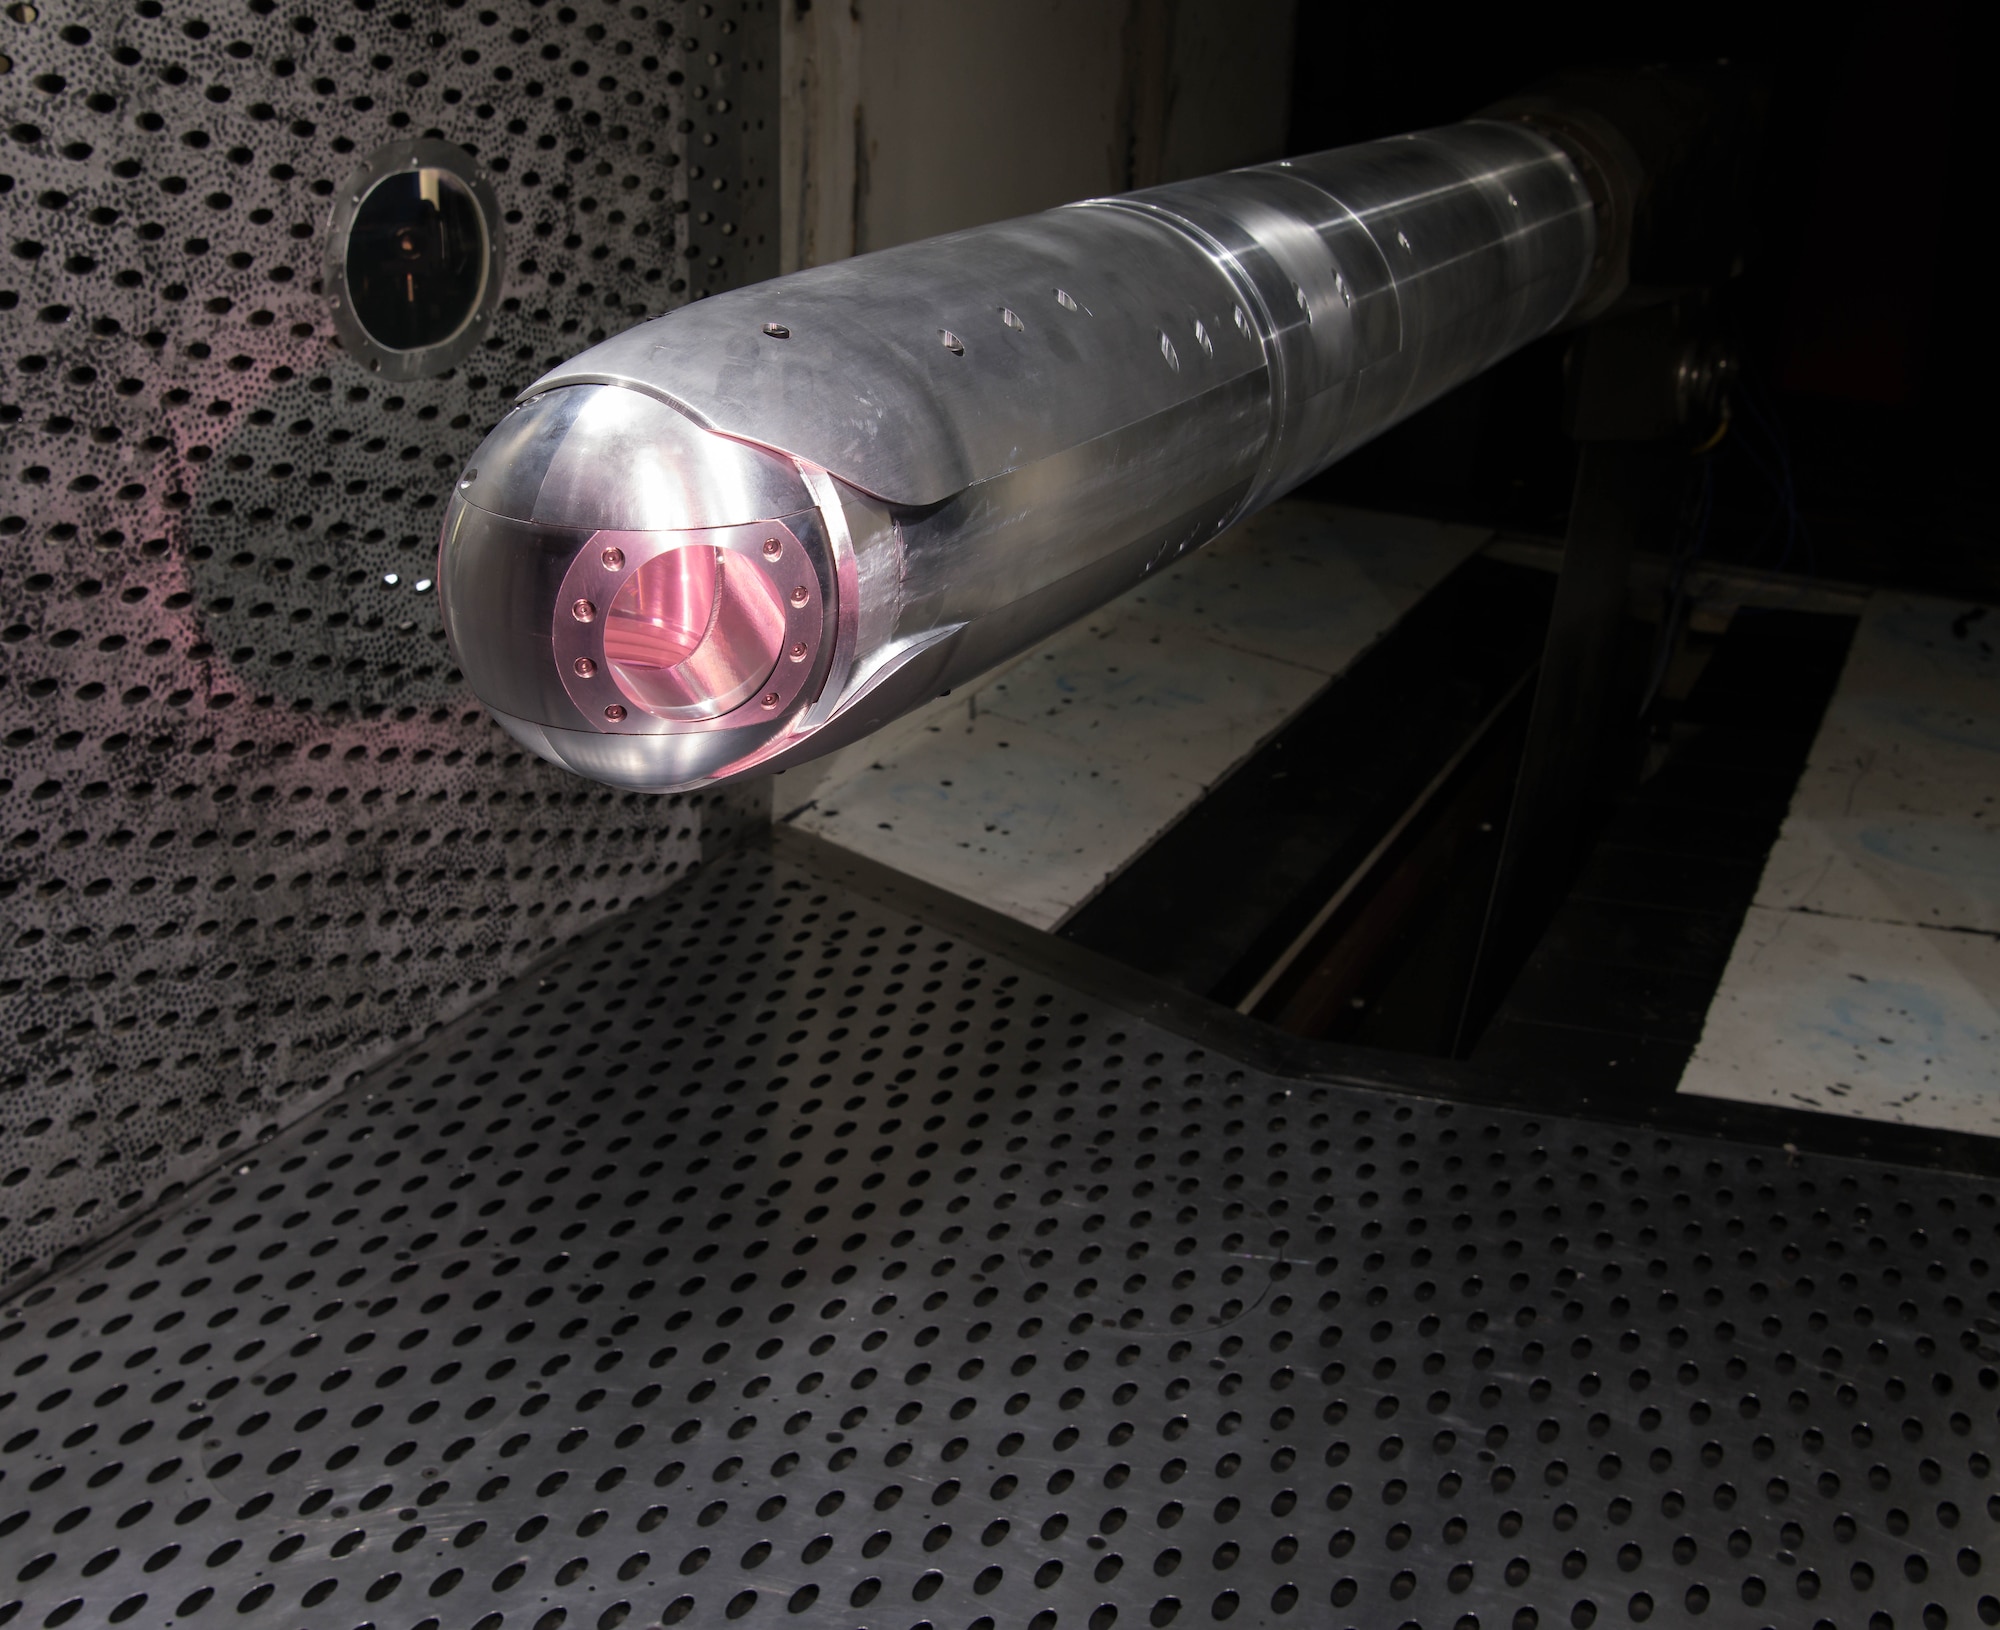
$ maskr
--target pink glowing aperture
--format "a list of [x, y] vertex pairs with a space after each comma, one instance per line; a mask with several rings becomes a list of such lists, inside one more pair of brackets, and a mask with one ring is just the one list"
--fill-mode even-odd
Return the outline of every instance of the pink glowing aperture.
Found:
[[755, 562], [732, 550], [691, 543], [656, 554], [633, 571], [620, 586], [604, 615], [603, 652], [619, 689], [637, 706], [664, 718], [695, 719], [715, 717], [748, 701], [774, 669], [784, 650], [787, 612], [779, 592]]

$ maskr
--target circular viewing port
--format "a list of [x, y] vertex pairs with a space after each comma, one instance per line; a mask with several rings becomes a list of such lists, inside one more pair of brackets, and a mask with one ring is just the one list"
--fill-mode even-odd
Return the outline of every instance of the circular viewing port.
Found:
[[375, 343], [388, 350], [410, 352], [444, 344], [458, 334], [477, 312], [484, 290], [488, 258], [487, 227], [473, 191], [447, 169], [421, 166], [385, 176], [369, 190], [356, 211], [345, 253], [346, 284], [353, 314]]
[[439, 139], [393, 142], [373, 152], [336, 192], [325, 253], [323, 284], [343, 349], [358, 363], [384, 378], [402, 380], [438, 374], [464, 360], [491, 330], [502, 282], [502, 225], [498, 196], [475, 156]]
[[642, 564], [621, 586], [604, 616], [604, 653], [619, 689], [636, 704], [661, 718], [710, 719], [742, 704], [758, 691], [784, 651], [787, 612], [777, 590], [753, 561], [733, 551], [706, 545], [690, 545], [665, 551]]

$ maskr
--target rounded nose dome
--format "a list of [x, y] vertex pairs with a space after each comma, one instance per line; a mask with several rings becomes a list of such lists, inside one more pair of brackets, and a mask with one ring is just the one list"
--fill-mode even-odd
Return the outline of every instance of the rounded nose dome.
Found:
[[490, 514], [567, 529], [657, 531], [742, 524], [794, 514], [810, 507], [812, 501], [791, 459], [705, 430], [657, 398], [618, 385], [586, 384], [552, 389], [516, 407], [494, 428], [470, 461], [456, 496]]
[[[566, 692], [551, 643], [565, 573], [598, 532], [661, 535], [779, 520], [814, 507], [797, 467], [788, 457], [706, 431], [677, 410], [641, 392], [616, 385], [582, 384], [550, 390], [514, 408], [483, 441], [451, 496], [442, 531], [437, 578], [444, 621], [453, 654], [474, 692], [496, 713], [561, 731], [602, 731], [604, 721], [584, 717]], [[732, 698], [758, 677], [745, 668], [726, 688]], [[705, 718], [714, 708], [705, 706], [688, 715]]]

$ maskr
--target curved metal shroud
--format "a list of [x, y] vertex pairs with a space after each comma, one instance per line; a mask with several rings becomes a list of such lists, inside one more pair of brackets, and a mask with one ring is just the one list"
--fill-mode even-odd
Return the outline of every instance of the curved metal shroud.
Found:
[[[820, 689], [778, 725], [756, 719], [734, 759], [715, 741], [691, 759], [658, 720], [608, 724], [553, 708], [516, 733], [543, 752], [604, 777], [605, 753], [555, 750], [579, 729], [658, 742], [656, 772], [644, 752], [616, 754], [618, 785], [662, 788], [788, 764], [840, 745], [1072, 621], [1565, 319], [1590, 276], [1598, 247], [1592, 193], [1564, 150], [1524, 123], [1476, 122], [1085, 203], [874, 254], [723, 295], [637, 326], [556, 368], [523, 394], [530, 407], [553, 391], [593, 402], [577, 423], [612, 423], [635, 396], [677, 410], [676, 459], [693, 471], [708, 456], [733, 470], [756, 448], [799, 470], [825, 521], [824, 576], [838, 605]], [[552, 528], [602, 526], [510, 476], [505, 421], [474, 460], [477, 481], [455, 498], [445, 537], [463, 537], [466, 504]], [[457, 594], [449, 552], [440, 576], [455, 648], [469, 656], [486, 632], [450, 610]], [[534, 457], [549, 468], [590, 469], [596, 440], [552, 453], [545, 439]], [[635, 437], [604, 436], [600, 464], [614, 484]], [[489, 673], [538, 659], [523, 646], [465, 662]], [[495, 684], [508, 700], [554, 692], [554, 676]], [[777, 515], [713, 512], [707, 524], [743, 524]], [[757, 506], [754, 484], [739, 482], [738, 508]], [[549, 626], [539, 603], [513, 621]]]

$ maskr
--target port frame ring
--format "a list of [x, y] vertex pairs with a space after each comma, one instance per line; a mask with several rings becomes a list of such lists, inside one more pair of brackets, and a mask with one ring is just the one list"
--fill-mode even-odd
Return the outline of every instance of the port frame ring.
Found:
[[[457, 145], [437, 139], [401, 139], [377, 148], [344, 180], [335, 193], [325, 237], [321, 285], [342, 349], [362, 369], [384, 380], [403, 381], [442, 374], [467, 358], [493, 331], [504, 284], [504, 221], [492, 175], [481, 160]], [[453, 332], [432, 344], [400, 350], [381, 343], [356, 314], [349, 284], [349, 252], [357, 217], [377, 186], [395, 174], [426, 169], [444, 171], [473, 200], [484, 239], [484, 260], [478, 289], [464, 319]]]
[[[565, 692], [596, 731], [612, 734], [672, 734], [731, 727], [785, 718], [816, 673], [826, 614], [820, 574], [796, 531], [782, 520], [768, 520], [734, 526], [666, 531], [596, 530], [576, 553], [564, 575], [550, 618], [552, 651]], [[606, 616], [617, 594], [647, 563], [672, 550], [694, 546], [721, 549], [752, 563], [785, 610], [784, 630], [779, 653], [764, 682], [738, 704], [708, 716], [671, 715], [649, 709], [619, 682], [605, 648]], [[587, 620], [575, 614], [580, 602], [593, 608]]]

